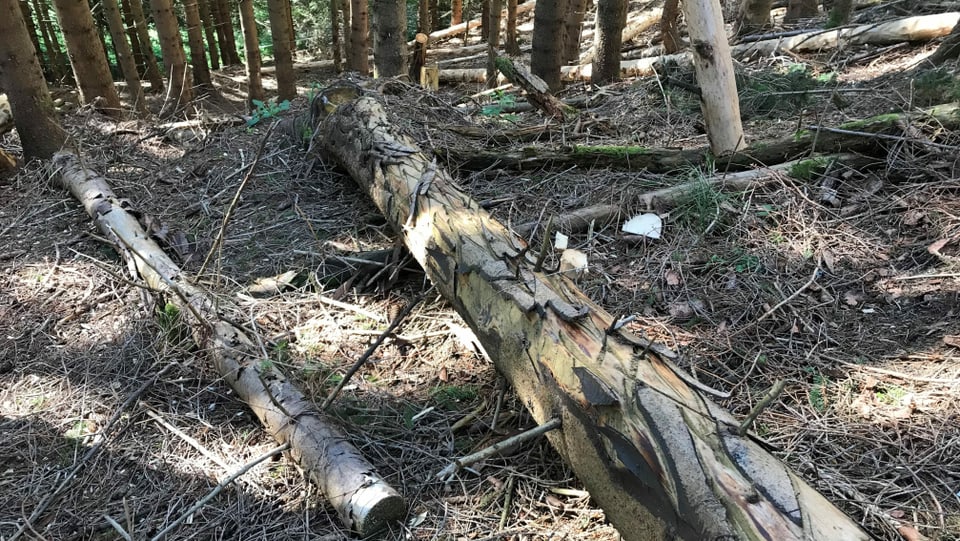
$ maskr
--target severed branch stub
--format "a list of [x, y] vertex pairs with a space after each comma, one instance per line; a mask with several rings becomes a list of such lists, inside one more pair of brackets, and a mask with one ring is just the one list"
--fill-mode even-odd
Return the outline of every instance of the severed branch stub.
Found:
[[435, 477], [448, 481], [457, 471], [480, 461], [491, 457], [517, 445], [537, 438], [552, 430], [560, 428], [562, 423], [561, 419], [555, 417], [534, 428], [507, 438], [474, 453], [455, 460], [441, 471], [437, 473]]

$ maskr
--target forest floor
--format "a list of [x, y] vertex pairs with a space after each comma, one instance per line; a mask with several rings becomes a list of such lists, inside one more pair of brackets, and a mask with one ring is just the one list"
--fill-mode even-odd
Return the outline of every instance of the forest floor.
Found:
[[[621, 204], [625, 216], [652, 210], [664, 217], [663, 238], [638, 243], [624, 240], [616, 223], [570, 234], [570, 244], [588, 253], [590, 268], [579, 285], [611, 314], [637, 314], [633, 328], [680, 352], [680, 365], [705, 385], [730, 396], [717, 401], [743, 418], [777, 380], [787, 379], [786, 390], [757, 420], [756, 432], [783, 461], [880, 539], [960, 538], [960, 135], [933, 125], [914, 125], [869, 166], [851, 167], [840, 162], [799, 177], [771, 170], [746, 191], [720, 191], [704, 182], [724, 172], [692, 167], [664, 174], [581, 167], [467, 170], [443, 158], [455, 151], [592, 144], [704, 147], [697, 96], [673, 82], [693, 74], [670, 77], [629, 80], [598, 92], [583, 85], [568, 86], [561, 97], [595, 96], [579, 118], [525, 142], [497, 136], [506, 128], [545, 125], [538, 112], [505, 113], [518, 98], [508, 92], [470, 100], [482, 88], [470, 85], [429, 93], [404, 83], [385, 84], [383, 98], [392, 117], [454, 173], [460, 184], [505, 224], [541, 223], [528, 240], [539, 247], [545, 217], [596, 204]], [[165, 306], [132, 281], [116, 251], [100, 238], [77, 202], [50, 183], [50, 173], [31, 164], [0, 185], [0, 537], [9, 538], [43, 501], [48, 507], [24, 533], [30, 539], [116, 539], [112, 518], [137, 539], [151, 538], [240, 465], [276, 446], [176, 325]], [[309, 396], [320, 402], [398, 310], [429, 286], [421, 270], [399, 248], [381, 272], [354, 274], [333, 263], [362, 251], [398, 247], [396, 234], [348, 176], [275, 136], [263, 141], [272, 118], [248, 128], [237, 115], [238, 71], [224, 70], [219, 96], [207, 98], [180, 120], [199, 119], [192, 127], [162, 128], [156, 120], [109, 121], [84, 108], [61, 119], [79, 143], [86, 165], [104, 174], [191, 272], [197, 272], [259, 147], [266, 145], [201, 282], [242, 309], [234, 317], [262, 334], [269, 357]], [[422, 302], [349, 384], [332, 410], [354, 442], [410, 504], [409, 517], [395, 539], [612, 540], [619, 536], [545, 439], [476, 465], [445, 484], [434, 477], [449, 461], [534, 424], [509, 390], [498, 401], [502, 384], [491, 363], [477, 353], [459, 316], [435, 295]], [[750, 142], [786, 137], [810, 123], [828, 125], [955, 100], [960, 94], [954, 70], [926, 70], [920, 62], [936, 43], [785, 57], [739, 67], [746, 135]], [[213, 499], [168, 538], [173, 539], [346, 539], [336, 515], [290, 462], [282, 458], [260, 464]], [[642, 208], [642, 193], [691, 180], [698, 188], [669, 207]], [[249, 289], [257, 280], [290, 271], [298, 275], [283, 291], [263, 297]], [[303, 95], [334, 80], [334, 73], [300, 73]], [[466, 126], [482, 126], [483, 138], [457, 135]], [[15, 153], [20, 143], [10, 134], [0, 144]]]

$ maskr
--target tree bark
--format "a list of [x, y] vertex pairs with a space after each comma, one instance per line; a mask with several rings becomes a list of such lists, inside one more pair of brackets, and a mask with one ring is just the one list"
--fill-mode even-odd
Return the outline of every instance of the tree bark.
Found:
[[935, 52], [927, 58], [927, 61], [934, 66], [939, 66], [948, 61], [960, 57], [960, 22], [957, 22], [950, 33], [939, 46]]
[[418, 5], [417, 31], [420, 33], [429, 35], [431, 29], [430, 0], [419, 0]]
[[834, 27], [848, 24], [853, 8], [853, 0], [835, 0], [832, 7], [830, 8], [827, 27]]
[[105, 179], [93, 171], [82, 168], [75, 154], [60, 153], [54, 159], [62, 186], [81, 202], [98, 227], [151, 289], [164, 295], [190, 323], [199, 350], [209, 352], [212, 363], [223, 379], [257, 416], [267, 432], [279, 442], [291, 444], [289, 456], [300, 466], [306, 477], [319, 487], [346, 526], [366, 537], [405, 517], [405, 503], [398, 493], [382, 479], [336, 426], [318, 412], [311, 402], [270, 363], [265, 363], [256, 345], [259, 339], [224, 319], [220, 314], [229, 309], [221, 298], [214, 301], [211, 295], [185, 279], [184, 274], [143, 229], [128, 210], [129, 202], [120, 200], [112, 191]]
[[772, 0], [742, 0], [738, 12], [738, 16], [735, 25], [735, 31], [737, 35], [744, 35], [760, 31], [771, 26], [771, 16]]
[[342, 70], [342, 41], [340, 32], [341, 6], [341, 0], [330, 0], [331, 45], [332, 51], [332, 57], [334, 70], [339, 74]]
[[490, 8], [488, 11], [489, 20], [488, 25], [489, 29], [487, 37], [488, 52], [487, 67], [486, 84], [488, 88], [495, 88], [497, 80], [497, 61], [500, 37], [500, 31], [502, 0], [489, 0], [490, 4]]
[[406, 6], [404, 0], [373, 0], [372, 6], [373, 12], [373, 24], [375, 77], [392, 77], [406, 73], [406, 42], [405, 38], [406, 22]]
[[561, 88], [560, 69], [562, 63], [564, 14], [568, 4], [567, 0], [539, 0], [535, 7], [531, 64], [531, 71], [543, 80], [551, 91], [556, 91]]
[[679, 30], [680, 15], [679, 4], [679, 0], [665, 0], [661, 18], [661, 37], [665, 54], [674, 54], [682, 48], [682, 42]]
[[254, 107], [254, 100], [262, 102], [265, 98], [261, 77], [261, 60], [258, 35], [255, 19], [253, 0], [239, 0], [239, 7], [241, 28], [244, 38], [245, 61], [248, 86], [248, 107], [251, 111]]
[[830, 539], [863, 540], [870, 539], [851, 520], [750, 438], [738, 435], [738, 420], [708, 400], [689, 376], [672, 363], [673, 353], [615, 326], [618, 320], [598, 307], [562, 275], [539, 270], [527, 245], [455, 187], [454, 180], [410, 139], [394, 130], [377, 100], [367, 97], [339, 106], [320, 126], [322, 147], [369, 194], [437, 288], [467, 322], [538, 424], [559, 416], [563, 429], [548, 433], [548, 439], [581, 480], [608, 518], [626, 540], [671, 539]]
[[598, 0], [597, 17], [595, 28], [595, 45], [596, 55], [594, 59], [591, 80], [594, 84], [603, 85], [620, 79], [620, 60], [622, 44], [622, 32], [626, 24], [627, 0]]
[[97, 110], [108, 116], [119, 117], [121, 112], [120, 103], [108, 64], [105, 51], [98, 36], [92, 14], [86, 0], [55, 0], [54, 3], [67, 46], [75, 79], [78, 85], [82, 103], [95, 103]]
[[730, 49], [724, 27], [722, 11], [718, 0], [684, 0], [683, 8], [691, 43], [698, 85], [701, 90], [701, 106], [712, 152], [719, 156], [734, 152], [746, 144], [741, 124], [739, 102]]
[[36, 14], [41, 38], [49, 60], [49, 69], [54, 79], [63, 79], [69, 72], [69, 65], [60, 48], [56, 34], [51, 27], [48, 7], [39, 0], [33, 0], [33, 7]]
[[214, 27], [215, 23], [210, 12], [209, 0], [199, 0], [198, 4], [202, 23], [204, 30], [206, 44], [210, 57], [210, 65], [213, 70], [220, 69], [219, 48], [216, 38], [216, 33]]
[[481, 42], [486, 42], [488, 37], [489, 27], [490, 5], [491, 0], [481, 0], [481, 12], [479, 20], [480, 20], [480, 38]]
[[121, 0], [119, 4], [124, 25], [124, 30], [127, 36], [127, 41], [129, 42], [132, 54], [140, 76], [144, 76], [147, 69], [146, 64], [139, 37], [136, 32], [136, 30], [127, 0]]
[[151, 86], [151, 92], [157, 93], [163, 92], [164, 88], [163, 80], [156, 57], [153, 51], [152, 42], [149, 33], [142, 5], [141, 0], [125, 0], [128, 4], [133, 18], [135, 29], [139, 38], [146, 63], [146, 77]]
[[203, 26], [198, 5], [198, 0], [183, 0], [184, 9], [190, 50], [190, 54], [194, 83], [198, 86], [212, 91], [213, 87], [204, 44]]
[[451, 5], [451, 26], [460, 25], [463, 21], [463, 0], [452, 0]]
[[239, 55], [237, 51], [234, 31], [231, 13], [232, 11], [230, 0], [212, 0], [210, 5], [212, 14], [216, 22], [217, 33], [221, 58], [225, 65], [232, 65], [240, 63]]
[[439, 29], [440, 21], [440, 11], [439, 0], [428, 0], [429, 5], [430, 21], [429, 30], [427, 34], [431, 32]]
[[0, 87], [6, 92], [25, 158], [48, 159], [66, 143], [66, 135], [59, 125], [38, 58], [31, 42], [17, 0], [0, 0], [0, 55]]
[[292, 100], [297, 94], [292, 55], [290, 48], [290, 37], [292, 30], [289, 26], [289, 20], [287, 16], [287, 5], [290, 0], [268, 0], [270, 24], [272, 34], [274, 58], [276, 69], [276, 75], [279, 100]]
[[[527, 100], [535, 107], [551, 118], [563, 121], [566, 115], [576, 110], [566, 105], [550, 93], [545, 82], [533, 74], [521, 63], [506, 57], [496, 57], [495, 62], [498, 70], [512, 83], [523, 90], [526, 94]], [[488, 77], [486, 86], [490, 87], [490, 81]]]
[[150, 4], [160, 41], [161, 52], [167, 77], [167, 91], [160, 115], [162, 117], [168, 116], [191, 101], [193, 97], [193, 88], [179, 31], [177, 19], [173, 11], [172, 0], [151, 0]]
[[582, 28], [588, 2], [588, 0], [568, 0], [569, 5], [564, 22], [564, 29], [563, 64], [575, 63], [579, 60], [580, 52]]
[[368, 41], [368, 9], [366, 0], [350, 0], [351, 14], [349, 44], [347, 58], [347, 69], [366, 76], [369, 72]]
[[32, 12], [30, 7], [29, 0], [19, 0], [19, 4], [21, 12], [29, 37], [38, 58], [41, 66], [45, 65], [44, 59], [40, 45], [39, 37], [36, 26], [33, 19]]
[[134, 103], [135, 110], [139, 113], [143, 114], [147, 112], [145, 105], [143, 91], [133, 53], [127, 39], [121, 13], [116, 0], [100, 0], [108, 23], [120, 66], [127, 85], [127, 90]]
[[788, 0], [787, 5], [787, 10], [784, 16], [783, 22], [788, 24], [797, 22], [802, 19], [808, 19], [816, 17], [819, 13], [818, 0]]
[[520, 54], [520, 48], [517, 36], [517, 16], [518, 4], [517, 0], [507, 0], [506, 17], [506, 28], [505, 49], [508, 55], [514, 56]]

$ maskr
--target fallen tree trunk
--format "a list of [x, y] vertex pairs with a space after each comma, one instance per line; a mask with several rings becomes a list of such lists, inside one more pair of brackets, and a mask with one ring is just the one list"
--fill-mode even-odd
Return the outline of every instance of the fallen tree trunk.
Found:
[[933, 107], [917, 113], [888, 114], [846, 123], [834, 128], [823, 127], [800, 131], [796, 135], [770, 142], [757, 142], [733, 154], [717, 157], [712, 155], [708, 148], [673, 149], [632, 146], [576, 146], [552, 149], [541, 146], [528, 147], [518, 150], [445, 148], [443, 154], [463, 169], [481, 170], [491, 167], [531, 170], [546, 167], [602, 167], [625, 170], [665, 173], [685, 167], [706, 165], [708, 161], [714, 161], [719, 169], [735, 171], [761, 166], [777, 164], [814, 153], [857, 152], [867, 154], [882, 154], [886, 151], [882, 141], [891, 139], [902, 142], [914, 141], [919, 144], [929, 144], [925, 141], [903, 136], [903, 126], [913, 123], [933, 122], [947, 129], [960, 128], [960, 104], [954, 103]]
[[98, 227], [151, 289], [164, 293], [184, 317], [192, 320], [193, 334], [201, 351], [209, 351], [216, 370], [257, 416], [269, 434], [279, 442], [291, 444], [290, 456], [302, 469], [306, 477], [319, 487], [347, 527], [363, 535], [374, 533], [389, 524], [403, 518], [406, 508], [401, 496], [381, 478], [338, 428], [318, 413], [311, 403], [270, 363], [264, 362], [264, 356], [247, 333], [219, 315], [228, 308], [221, 297], [215, 302], [206, 292], [188, 282], [180, 269], [147, 234], [128, 210], [129, 206], [115, 195], [105, 179], [92, 170], [84, 169], [75, 154], [63, 152], [54, 155], [53, 165], [58, 172], [60, 184], [81, 202]]
[[571, 281], [555, 273], [539, 272], [527, 246], [456, 187], [450, 175], [392, 126], [379, 102], [369, 96], [339, 106], [318, 128], [323, 150], [352, 175], [401, 235], [407, 246], [442, 294], [463, 317], [538, 423], [559, 416], [563, 427], [547, 436], [626, 540], [671, 539], [864, 540], [869, 538], [857, 525], [749, 437], [739, 436], [738, 421], [691, 386], [693, 380], [672, 363], [670, 351], [621, 330], [616, 319], [594, 304]]

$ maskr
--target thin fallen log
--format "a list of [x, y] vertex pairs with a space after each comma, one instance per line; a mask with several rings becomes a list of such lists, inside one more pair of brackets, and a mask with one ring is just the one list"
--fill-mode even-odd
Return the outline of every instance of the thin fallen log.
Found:
[[318, 126], [323, 150], [367, 191], [444, 297], [459, 311], [538, 424], [557, 416], [562, 426], [546, 436], [578, 476], [625, 539], [869, 540], [869, 535], [753, 440], [738, 434], [739, 421], [704, 397], [692, 378], [673, 364], [671, 351], [626, 332], [615, 318], [593, 303], [569, 280], [557, 274], [534, 270], [535, 258], [526, 245], [458, 189], [449, 174], [390, 123], [381, 105], [373, 97], [362, 97], [340, 106]]
[[79, 200], [103, 234], [113, 241], [117, 249], [151, 289], [162, 292], [191, 323], [199, 349], [210, 352], [213, 365], [227, 383], [258, 417], [268, 433], [281, 444], [290, 443], [290, 456], [302, 469], [306, 477], [316, 484], [339, 514], [345, 526], [364, 535], [373, 533], [405, 516], [405, 504], [400, 495], [381, 478], [339, 429], [316, 411], [311, 402], [270, 363], [264, 363], [265, 354], [255, 346], [255, 338], [219, 315], [229, 308], [221, 298], [215, 302], [207, 292], [187, 281], [185, 274], [148, 235], [129, 211], [130, 204], [116, 196], [105, 179], [94, 171], [82, 167], [77, 155], [61, 151], [52, 159], [60, 184]]
[[902, 135], [904, 125], [932, 122], [948, 129], [960, 128], [960, 104], [952, 103], [933, 107], [917, 113], [887, 114], [846, 123], [836, 127], [802, 130], [795, 135], [770, 142], [756, 142], [742, 150], [727, 156], [714, 157], [707, 148], [674, 149], [633, 146], [575, 146], [559, 148], [549, 148], [541, 145], [528, 147], [518, 150], [445, 148], [443, 156], [464, 169], [479, 170], [494, 167], [528, 170], [550, 167], [605, 167], [614, 169], [666, 173], [688, 167], [704, 166], [708, 161], [714, 161], [720, 170], [737, 171], [781, 163], [814, 153], [825, 154], [852, 152], [874, 155], [886, 154], [883, 142], [891, 138], [896, 141], [930, 145], [927, 141], [914, 139]]
[[[470, 29], [478, 27], [482, 25], [481, 19], [478, 18], [443, 29], [429, 33], [429, 41], [432, 43], [452, 37], [466, 32]], [[517, 6], [517, 15], [533, 10], [536, 4], [535, 0], [530, 0]], [[506, 20], [506, 8], [501, 13], [501, 20]], [[408, 47], [412, 46], [412, 42], [408, 42]]]
[[[797, 160], [746, 171], [723, 174], [704, 179], [700, 179], [662, 188], [637, 195], [627, 194], [622, 204], [601, 204], [584, 207], [553, 217], [553, 228], [562, 232], [576, 233], [586, 231], [592, 225], [599, 227], [618, 220], [622, 216], [626, 216], [626, 209], [641, 206], [648, 210], [673, 206], [682, 198], [706, 185], [716, 190], [746, 190], [759, 185], [765, 180], [772, 180], [776, 177], [772, 174], [787, 172], [795, 168], [802, 169], [814, 168], [831, 162], [858, 163], [867, 161], [854, 154], [838, 154]], [[513, 228], [520, 236], [527, 237], [533, 232], [539, 222], [529, 222]]]
[[533, 105], [549, 117], [563, 121], [566, 115], [573, 112], [574, 108], [566, 105], [552, 94], [544, 81], [539, 77], [535, 75], [523, 64], [504, 56], [496, 56], [495, 64], [500, 73], [512, 83], [525, 91], [526, 99]]

